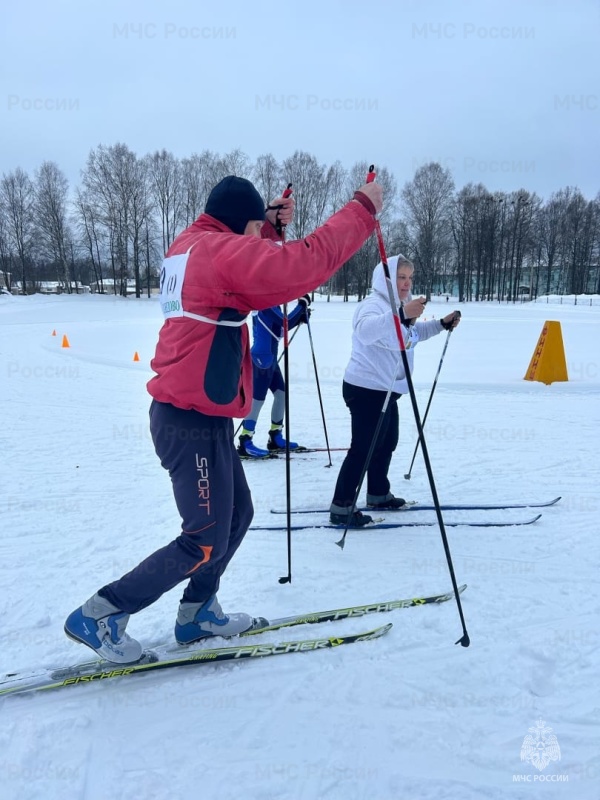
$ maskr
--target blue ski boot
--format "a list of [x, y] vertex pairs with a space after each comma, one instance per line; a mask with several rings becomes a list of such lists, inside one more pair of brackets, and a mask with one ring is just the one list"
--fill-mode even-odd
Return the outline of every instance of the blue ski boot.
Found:
[[260, 459], [269, 458], [270, 454], [268, 450], [264, 450], [253, 444], [252, 435], [248, 433], [243, 433], [239, 438], [239, 443], [237, 451], [241, 458], [252, 459]]
[[[286, 441], [282, 434], [282, 426], [275, 427], [272, 427], [269, 433], [269, 439], [267, 446], [268, 451], [275, 452], [285, 451], [286, 447]], [[295, 442], [289, 441], [289, 450], [296, 450], [303, 449]]]
[[142, 654], [142, 645], [124, 632], [129, 619], [129, 615], [121, 611], [97, 593], [68, 616], [64, 626], [64, 630], [67, 636], [76, 642], [84, 644], [91, 648], [102, 658], [112, 662], [121, 663], [131, 663], [139, 660]]
[[256, 619], [245, 613], [224, 614], [217, 598], [215, 594], [204, 603], [180, 602], [175, 628], [175, 638], [179, 644], [186, 645], [202, 639], [214, 636], [228, 637], [237, 635], [254, 628], [264, 627], [268, 625], [268, 620], [261, 618]]

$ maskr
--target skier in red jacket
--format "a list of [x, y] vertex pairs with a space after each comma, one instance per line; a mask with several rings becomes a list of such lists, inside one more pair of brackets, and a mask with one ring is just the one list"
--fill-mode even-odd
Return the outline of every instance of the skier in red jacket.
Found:
[[224, 614], [216, 597], [220, 578], [243, 539], [253, 518], [252, 499], [234, 443], [232, 418], [246, 418], [252, 403], [252, 365], [246, 316], [252, 311], [295, 300], [325, 282], [355, 253], [375, 229], [375, 216], [382, 208], [382, 187], [374, 183], [363, 185], [349, 202], [311, 235], [282, 245], [277, 227], [292, 221], [294, 204], [293, 197], [279, 197], [267, 208], [254, 186], [246, 180], [229, 175], [211, 191], [203, 214], [175, 239], [167, 253], [161, 268], [161, 304], [165, 319], [151, 366], [156, 374], [147, 384], [151, 397], [150, 427], [155, 449], [163, 467], [169, 471], [182, 528], [178, 536], [119, 579], [104, 586], [65, 620], [67, 636], [94, 649], [100, 656], [116, 663], [131, 663], [141, 658], [142, 646], [124, 631], [131, 615], [148, 606], [180, 582], [187, 581], [176, 619], [175, 637], [183, 645], [209, 636], [233, 636], [263, 623], [244, 613]]

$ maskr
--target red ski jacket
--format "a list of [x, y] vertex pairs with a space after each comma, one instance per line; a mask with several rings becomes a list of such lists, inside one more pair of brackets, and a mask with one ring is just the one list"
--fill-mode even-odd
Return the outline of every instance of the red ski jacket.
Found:
[[193, 409], [207, 415], [242, 418], [249, 413], [252, 401], [252, 367], [246, 318], [250, 312], [292, 301], [320, 286], [355, 253], [375, 228], [375, 218], [360, 202], [351, 201], [307, 238], [281, 244], [272, 225], [265, 221], [261, 238], [237, 235], [211, 216], [203, 214], [174, 240], [165, 257], [161, 271], [161, 303], [165, 319], [151, 366], [156, 375], [147, 384], [148, 392], [157, 400], [187, 410]]

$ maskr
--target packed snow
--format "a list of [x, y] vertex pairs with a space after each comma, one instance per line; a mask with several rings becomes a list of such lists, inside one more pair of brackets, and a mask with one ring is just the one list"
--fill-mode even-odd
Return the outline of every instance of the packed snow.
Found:
[[[455, 601], [261, 635], [257, 641], [282, 641], [363, 631], [391, 621], [394, 627], [384, 638], [318, 652], [231, 664], [195, 666], [51, 692], [1, 698], [0, 767], [2, 800], [98, 800], [206, 798], [212, 800], [528, 800], [533, 797], [596, 800], [600, 797], [599, 719], [600, 607], [598, 514], [600, 473], [600, 306], [587, 303], [459, 303], [433, 297], [425, 318], [460, 308], [463, 322], [451, 337], [424, 431], [440, 502], [561, 501], [530, 526], [497, 528], [447, 527], [456, 580], [469, 586], [461, 598], [471, 647], [454, 645], [463, 633]], [[55, 667], [88, 660], [90, 651], [63, 636], [64, 617], [105, 583], [120, 576], [179, 533], [179, 522], [168, 478], [154, 453], [148, 429], [150, 363], [161, 322], [158, 300], [105, 297], [1, 297], [0, 308], [2, 491], [0, 673]], [[338, 531], [311, 529], [292, 535], [292, 584], [277, 582], [287, 571], [286, 531], [251, 530], [223, 579], [219, 597], [224, 609], [271, 617], [449, 591], [451, 584], [439, 527], [401, 528], [402, 515], [387, 515], [400, 524], [396, 530], [349, 532], [344, 551], [335, 546]], [[349, 445], [349, 416], [341, 397], [341, 381], [349, 353], [354, 303], [315, 301], [311, 329], [331, 448]], [[326, 446], [309, 338], [302, 328], [289, 347], [291, 438], [307, 446]], [[328, 506], [344, 452], [315, 453], [294, 457], [291, 467], [292, 506]], [[412, 410], [407, 397], [400, 400], [401, 440], [390, 471], [395, 494], [429, 504], [432, 491], [419, 453], [410, 480], [405, 480], [417, 437]], [[244, 464], [255, 502], [254, 527], [286, 523], [269, 509], [285, 507], [285, 460]], [[560, 320], [570, 381], [548, 385], [523, 380], [545, 320]], [[171, 641], [181, 586], [130, 620], [129, 632], [148, 646]], [[421, 414], [425, 408], [447, 333], [417, 346], [414, 380]], [[502, 511], [445, 511], [445, 521], [528, 519], [533, 508]], [[548, 764], [520, 758], [526, 736], [539, 737], [538, 753], [555, 756]], [[266, 445], [270, 405], [268, 399], [257, 425], [256, 443]], [[409, 512], [412, 519], [435, 520], [433, 512]], [[325, 523], [325, 514], [303, 518]]]

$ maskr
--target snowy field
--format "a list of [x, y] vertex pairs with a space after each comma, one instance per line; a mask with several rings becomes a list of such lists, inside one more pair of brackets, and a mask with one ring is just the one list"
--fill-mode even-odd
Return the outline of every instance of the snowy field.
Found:
[[[469, 584], [462, 598], [471, 647], [454, 646], [462, 632], [455, 602], [262, 635], [266, 642], [362, 631], [393, 621], [393, 630], [383, 639], [321, 652], [260, 661], [186, 668], [56, 692], [0, 699], [0, 796], [5, 800], [180, 800], [483, 800], [545, 798], [600, 799], [600, 608], [598, 511], [600, 506], [600, 306], [538, 304], [463, 304], [463, 323], [452, 335], [425, 431], [441, 502], [534, 501], [563, 496], [537, 523], [524, 527], [447, 529], [457, 580]], [[0, 673], [86, 661], [90, 652], [63, 636], [64, 617], [103, 584], [118, 577], [179, 532], [179, 522], [167, 477], [154, 453], [147, 426], [149, 366], [161, 321], [158, 301], [95, 297], [0, 297], [1, 448]], [[344, 552], [334, 545], [339, 532], [310, 530], [293, 535], [292, 585], [277, 583], [287, 572], [286, 533], [251, 530], [224, 578], [219, 596], [224, 608], [270, 617], [448, 591], [451, 585], [438, 527], [349, 532]], [[341, 398], [341, 380], [349, 352], [353, 304], [315, 302], [312, 329], [331, 447], [349, 445], [349, 416]], [[292, 438], [309, 447], [325, 445], [308, 335], [301, 329], [290, 349]], [[335, 452], [331, 469], [325, 452], [298, 457], [291, 466], [294, 506], [328, 506], [343, 453]], [[426, 503], [432, 499], [421, 456], [406, 481], [416, 435], [408, 397], [400, 401], [401, 441], [391, 467], [393, 492]], [[523, 380], [545, 319], [561, 321], [570, 380], [548, 386]], [[285, 461], [279, 460], [246, 465], [255, 503], [255, 526], [286, 522], [269, 508], [285, 508]], [[149, 646], [172, 639], [180, 588], [130, 620], [129, 631]], [[541, 719], [553, 730], [562, 756], [541, 770], [520, 759], [522, 741]], [[423, 412], [446, 337], [444, 333], [417, 348], [415, 384]], [[444, 513], [444, 520], [526, 519], [531, 509]], [[426, 315], [441, 317], [456, 305], [433, 299]], [[257, 444], [265, 446], [269, 405], [258, 422]], [[411, 519], [434, 519], [432, 512], [410, 512]]]

